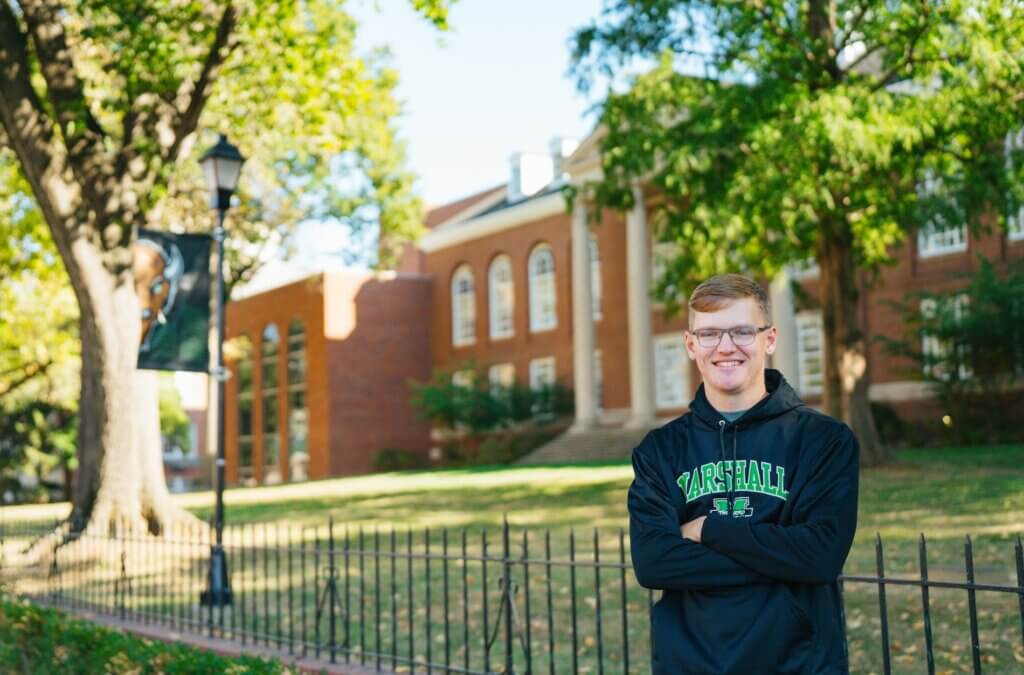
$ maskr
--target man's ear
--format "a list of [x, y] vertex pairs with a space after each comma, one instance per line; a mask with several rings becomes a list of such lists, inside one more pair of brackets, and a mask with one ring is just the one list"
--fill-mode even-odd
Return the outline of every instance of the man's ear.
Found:
[[684, 344], [687, 352], [688, 358], [692, 361], [696, 360], [695, 346], [693, 344], [694, 336], [688, 331], [684, 331]]
[[773, 325], [767, 332], [766, 339], [767, 337], [766, 352], [769, 355], [773, 354], [777, 345], [777, 327]]

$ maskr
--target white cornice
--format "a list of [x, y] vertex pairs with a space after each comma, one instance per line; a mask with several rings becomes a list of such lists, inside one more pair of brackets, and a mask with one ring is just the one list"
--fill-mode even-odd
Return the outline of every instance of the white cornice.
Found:
[[492, 194], [473, 203], [469, 206], [453, 214], [447, 219], [439, 223], [430, 230], [436, 231], [462, 221], [468, 220], [478, 213], [488, 209], [505, 199], [508, 190], [507, 186], [503, 186], [499, 189], [495, 189]]
[[463, 223], [451, 223], [442, 228], [435, 229], [423, 236], [417, 243], [417, 247], [426, 253], [430, 253], [531, 222], [560, 213], [565, 212], [565, 201], [561, 192], [557, 191], [547, 195], [526, 201]]

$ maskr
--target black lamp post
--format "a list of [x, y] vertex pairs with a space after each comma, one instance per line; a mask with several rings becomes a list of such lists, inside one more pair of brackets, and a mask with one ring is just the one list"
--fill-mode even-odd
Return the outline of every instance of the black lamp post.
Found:
[[227, 372], [224, 366], [223, 350], [225, 329], [224, 266], [224, 222], [226, 212], [230, 206], [230, 199], [236, 187], [244, 159], [237, 147], [229, 143], [225, 135], [220, 135], [219, 140], [200, 160], [211, 196], [211, 206], [217, 209], [218, 215], [217, 225], [214, 231], [217, 264], [216, 285], [216, 308], [217, 332], [215, 362], [211, 373], [217, 381], [217, 433], [215, 531], [215, 542], [211, 549], [210, 565], [207, 591], [201, 592], [200, 603], [206, 606], [222, 606], [232, 604], [232, 594], [225, 553], [222, 544], [224, 517], [223, 493], [225, 480], [225, 386]]

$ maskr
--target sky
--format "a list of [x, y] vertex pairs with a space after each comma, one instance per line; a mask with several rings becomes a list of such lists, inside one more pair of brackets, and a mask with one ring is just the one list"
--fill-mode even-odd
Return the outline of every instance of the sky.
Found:
[[568, 37], [600, 12], [601, 0], [458, 0], [450, 11], [450, 29], [443, 34], [418, 16], [408, 0], [352, 0], [349, 9], [361, 23], [357, 45], [362, 49], [385, 44], [390, 47], [400, 80], [396, 96], [404, 103], [404, 113], [397, 123], [401, 137], [408, 143], [410, 167], [419, 175], [418, 192], [428, 205], [443, 203], [504, 181], [508, 172], [508, 156], [519, 151], [546, 151], [551, 136], [583, 137], [595, 124], [595, 114], [586, 114], [593, 102], [577, 92], [573, 82], [566, 74], [569, 64]]
[[[599, 14], [602, 0], [458, 0], [450, 10], [448, 31], [441, 32], [413, 11], [411, 0], [350, 0], [347, 8], [358, 21], [357, 50], [362, 53], [387, 45], [400, 78], [396, 93], [404, 111], [396, 121], [399, 137], [407, 144], [408, 166], [418, 177], [415, 189], [427, 207], [442, 204], [507, 181], [510, 155], [517, 152], [546, 152], [551, 137], [566, 136], [583, 139], [596, 123], [594, 100], [579, 93], [568, 75], [570, 35]], [[355, 248], [344, 229], [334, 224], [308, 223], [296, 234], [296, 253], [290, 260], [271, 260], [235, 297], [249, 295], [325, 269], [347, 267], [338, 252]]]

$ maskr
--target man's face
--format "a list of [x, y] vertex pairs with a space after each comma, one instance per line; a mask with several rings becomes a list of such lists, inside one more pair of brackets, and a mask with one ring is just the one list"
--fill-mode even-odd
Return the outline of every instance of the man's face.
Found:
[[691, 312], [691, 329], [686, 334], [686, 345], [689, 357], [696, 363], [709, 394], [733, 397], [763, 386], [763, 375], [767, 355], [774, 351], [776, 343], [776, 330], [774, 326], [767, 330], [756, 334], [751, 345], [735, 345], [732, 338], [727, 332], [722, 334], [717, 346], [703, 347], [698, 340], [697, 333], [703, 329], [719, 329], [725, 331], [735, 327], [761, 328], [769, 323], [762, 314], [754, 298], [743, 298], [732, 302], [716, 312]]

